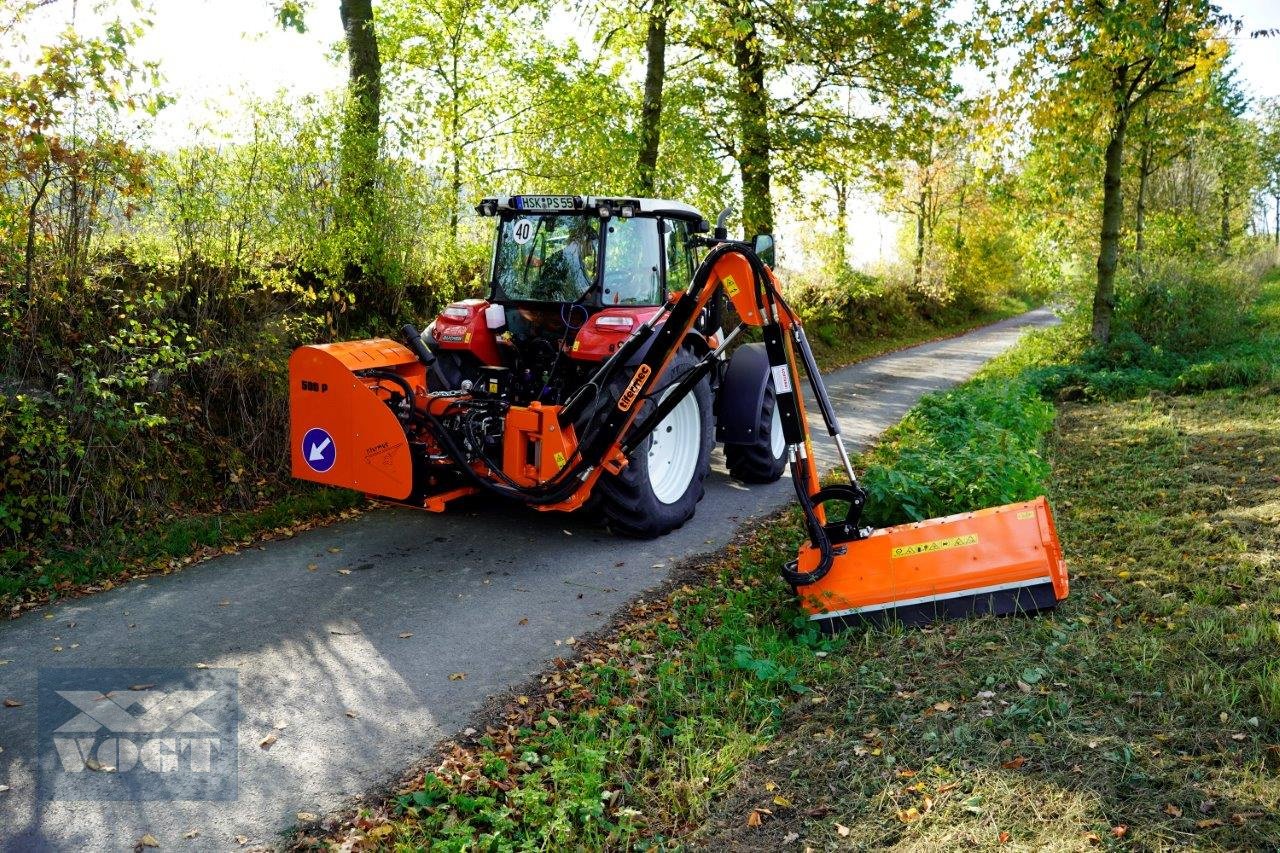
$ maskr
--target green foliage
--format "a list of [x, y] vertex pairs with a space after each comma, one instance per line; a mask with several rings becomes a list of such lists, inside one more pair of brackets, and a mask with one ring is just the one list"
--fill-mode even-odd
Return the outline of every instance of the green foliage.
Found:
[[926, 396], [900, 423], [887, 431], [867, 458], [861, 480], [868, 493], [868, 521], [879, 527], [1025, 500], [1042, 494], [1050, 468], [1041, 455], [1044, 436], [1053, 423], [1053, 408], [1026, 382], [987, 379], [974, 381], [949, 391]]
[[1280, 288], [1280, 273], [1273, 271], [1260, 284], [1247, 269], [1235, 264], [1210, 270], [1176, 272], [1144, 284], [1133, 299], [1126, 299], [1118, 315], [1121, 329], [1106, 347], [1086, 347], [1079, 321], [1071, 323], [1078, 331], [1062, 333], [1076, 340], [1073, 347], [1024, 364], [1026, 380], [1046, 395], [1065, 399], [1126, 399], [1154, 392], [1187, 393], [1216, 388], [1270, 385], [1280, 372], [1280, 325], [1270, 309]]
[[1248, 335], [1250, 331], [1249, 311], [1257, 296], [1256, 281], [1236, 265], [1211, 265], [1189, 261], [1172, 261], [1167, 259], [1153, 264], [1146, 277], [1120, 286], [1116, 317], [1117, 324], [1132, 331], [1138, 338], [1152, 346], [1176, 353], [1188, 354], [1216, 345], [1231, 343]]

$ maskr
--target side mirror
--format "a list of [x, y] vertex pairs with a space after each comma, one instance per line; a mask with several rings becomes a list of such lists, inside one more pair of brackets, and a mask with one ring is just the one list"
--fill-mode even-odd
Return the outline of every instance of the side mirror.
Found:
[[771, 268], [775, 266], [775, 243], [772, 234], [759, 234], [754, 237], [753, 246], [755, 252], [767, 266]]

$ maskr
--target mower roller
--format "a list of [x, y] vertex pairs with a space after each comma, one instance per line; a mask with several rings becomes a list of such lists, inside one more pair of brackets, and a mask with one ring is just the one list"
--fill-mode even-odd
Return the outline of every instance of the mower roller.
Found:
[[[494, 495], [543, 510], [569, 511], [593, 505], [619, 533], [641, 537], [660, 535], [688, 521], [703, 491], [715, 438], [723, 442], [730, 473], [746, 482], [772, 482], [789, 467], [809, 538], [782, 572], [809, 618], [828, 631], [865, 621], [897, 620], [917, 625], [941, 617], [1032, 612], [1052, 607], [1067, 595], [1067, 576], [1050, 509], [1044, 499], [877, 530], [860, 524], [867, 493], [858, 484], [835, 414], [799, 318], [783, 298], [772, 270], [772, 237], [730, 241], [721, 215], [714, 230], [695, 208], [664, 200], [572, 196], [515, 196], [484, 199], [476, 211], [498, 220], [488, 299], [453, 303], [423, 332], [406, 325], [403, 343], [382, 339], [299, 347], [289, 361], [293, 476], [437, 512], [468, 494]], [[848, 482], [821, 486], [800, 385], [803, 371]], [[744, 331], [757, 328], [762, 341], [730, 347]], [[739, 321], [727, 335], [722, 327], [731, 312]]]

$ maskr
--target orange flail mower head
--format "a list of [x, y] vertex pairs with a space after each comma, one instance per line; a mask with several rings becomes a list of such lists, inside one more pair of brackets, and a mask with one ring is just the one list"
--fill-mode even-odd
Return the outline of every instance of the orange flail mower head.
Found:
[[[914, 626], [938, 619], [987, 614], [1002, 615], [1037, 612], [1054, 606], [1068, 595], [1068, 578], [1051, 511], [1044, 497], [1035, 500], [876, 530], [864, 538], [836, 545], [832, 567], [819, 581], [795, 587], [802, 606], [811, 619], [830, 631], [867, 621], [900, 621]], [[819, 550], [807, 542], [801, 549], [798, 566], [803, 573], [819, 563]]]

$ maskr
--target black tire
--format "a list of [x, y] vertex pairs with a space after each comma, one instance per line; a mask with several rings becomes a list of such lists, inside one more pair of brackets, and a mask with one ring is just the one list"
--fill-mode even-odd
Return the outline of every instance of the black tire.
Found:
[[[704, 495], [704, 482], [710, 471], [711, 453], [715, 442], [712, 409], [712, 396], [709, 381], [705, 378], [688, 393], [694, 403], [699, 421], [695, 462], [688, 484], [679, 495], [668, 502], [659, 499], [650, 470], [652, 434], [632, 454], [628, 463], [617, 476], [605, 473], [599, 480], [593, 494], [599, 498], [599, 508], [611, 532], [636, 538], [647, 539], [661, 536], [681, 526], [694, 515], [697, 504]], [[698, 362], [692, 353], [682, 349], [676, 355], [661, 384], [665, 386], [675, 381]], [[679, 408], [654, 430], [672, 429], [671, 419], [679, 419]], [[646, 408], [655, 404], [651, 401], [646, 401]]]
[[752, 484], [765, 484], [777, 481], [785, 471], [787, 464], [786, 443], [774, 444], [774, 427], [780, 428], [781, 424], [773, 419], [776, 406], [776, 397], [771, 378], [767, 384], [763, 402], [753, 434], [757, 438], [753, 444], [726, 443], [724, 447], [727, 467], [731, 476], [740, 481]]

